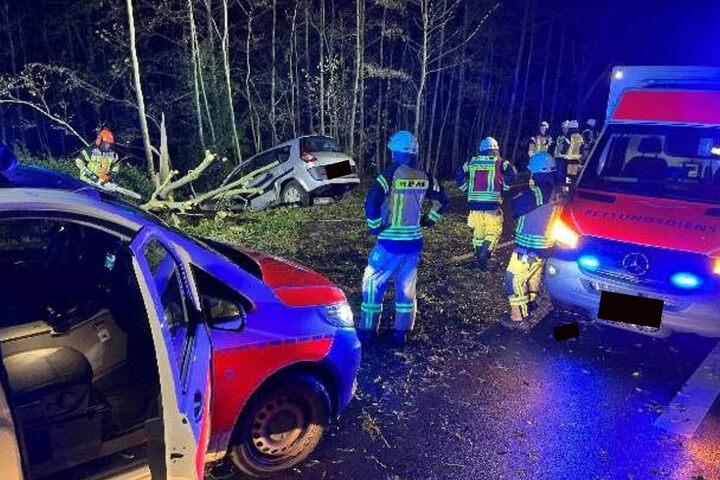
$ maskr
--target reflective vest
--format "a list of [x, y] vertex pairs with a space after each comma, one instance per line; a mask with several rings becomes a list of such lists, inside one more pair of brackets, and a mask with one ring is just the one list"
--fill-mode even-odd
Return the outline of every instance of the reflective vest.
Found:
[[422, 206], [424, 198], [430, 186], [430, 180], [424, 171], [402, 165], [395, 170], [392, 179], [386, 179], [388, 193], [382, 208], [382, 224], [387, 226], [377, 238], [381, 240], [417, 240], [422, 238], [421, 219], [423, 212]]
[[552, 142], [552, 138], [548, 136], [539, 134], [531, 138], [528, 149], [528, 156], [531, 157], [535, 154], [539, 152], [548, 152]]
[[555, 156], [569, 160], [580, 160], [582, 156], [581, 150], [584, 143], [583, 136], [579, 133], [576, 132], [571, 134], [569, 138], [563, 134], [558, 138], [555, 151]]
[[549, 198], [543, 198], [543, 194], [541, 190], [538, 186], [529, 187], [536, 197], [537, 203], [547, 202], [518, 218], [516, 227], [515, 242], [517, 246], [535, 250], [541, 250], [550, 248], [554, 246], [554, 241], [550, 238], [549, 231], [553, 220], [560, 209], [556, 203], [551, 202]]
[[76, 161], [78, 168], [86, 168], [93, 174], [97, 176], [109, 176], [111, 172], [117, 171], [118, 167], [117, 161], [118, 157], [116, 152], [112, 151], [103, 151], [96, 147], [90, 147], [82, 150]]
[[467, 193], [467, 198], [469, 202], [491, 202], [500, 203], [502, 200], [502, 192], [504, 187], [503, 176], [503, 166], [504, 162], [500, 157], [492, 156], [475, 156], [463, 166], [464, 172], [468, 174]]

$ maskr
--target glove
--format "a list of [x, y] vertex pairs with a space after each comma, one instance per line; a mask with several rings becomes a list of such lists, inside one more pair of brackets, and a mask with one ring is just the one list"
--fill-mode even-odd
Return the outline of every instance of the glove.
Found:
[[103, 174], [101, 173], [97, 175], [98, 181], [103, 184], [108, 183], [111, 181], [111, 177], [107, 174]]

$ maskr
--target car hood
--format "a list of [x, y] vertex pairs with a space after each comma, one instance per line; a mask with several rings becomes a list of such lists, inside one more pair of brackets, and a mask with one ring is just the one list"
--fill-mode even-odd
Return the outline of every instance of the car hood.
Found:
[[590, 191], [580, 189], [564, 209], [563, 215], [565, 219], [571, 221], [580, 234], [610, 239], [625, 242], [684, 251], [715, 256], [720, 255], [720, 208], [708, 204], [607, 192]]
[[240, 267], [259, 278], [269, 287], [284, 304], [294, 307], [303, 307], [328, 305], [346, 301], [345, 293], [326, 277], [300, 264], [271, 255], [259, 252], [222, 242], [212, 241], [212, 245]]

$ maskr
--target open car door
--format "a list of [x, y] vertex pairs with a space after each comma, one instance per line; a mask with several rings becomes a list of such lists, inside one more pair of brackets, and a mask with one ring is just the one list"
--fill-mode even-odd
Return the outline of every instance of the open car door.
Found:
[[7, 379], [1, 359], [0, 361], [0, 459], [2, 459], [2, 478], [9, 480], [24, 480], [23, 467], [18, 438], [18, 434], [15, 428], [13, 416], [8, 397], [6, 394], [8, 387]]
[[203, 478], [204, 462], [210, 431], [211, 359], [211, 347], [209, 333], [200, 313], [200, 301], [185, 260], [180, 254], [169, 247], [170, 243], [158, 233], [146, 228], [139, 233], [130, 246], [133, 254], [133, 263], [150, 321], [159, 372], [161, 399], [161, 427], [148, 425], [150, 433], [150, 465], [153, 479], [181, 479], [198, 480]]

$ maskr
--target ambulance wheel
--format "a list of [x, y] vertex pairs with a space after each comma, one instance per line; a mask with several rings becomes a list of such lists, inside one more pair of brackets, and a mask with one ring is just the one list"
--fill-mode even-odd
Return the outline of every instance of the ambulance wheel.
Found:
[[303, 206], [308, 206], [310, 203], [310, 196], [299, 183], [293, 180], [288, 183], [282, 188], [281, 195], [281, 200], [282, 204], [293, 204]]
[[290, 468], [306, 459], [318, 445], [330, 420], [331, 404], [329, 392], [323, 384], [312, 376], [300, 376], [273, 383], [256, 394], [244, 416], [239, 431], [235, 432], [237, 440], [230, 446], [230, 457], [237, 468], [251, 477], [260, 478], [270, 476]]

